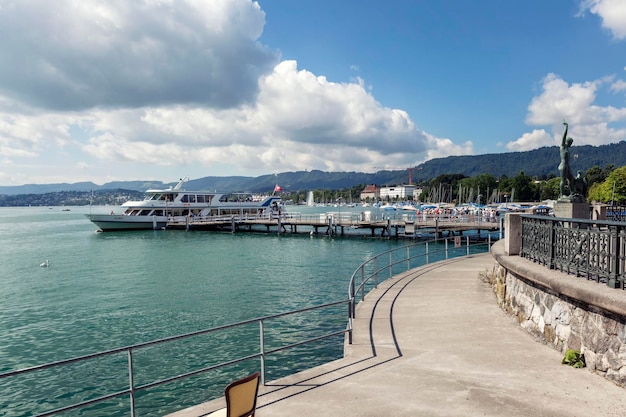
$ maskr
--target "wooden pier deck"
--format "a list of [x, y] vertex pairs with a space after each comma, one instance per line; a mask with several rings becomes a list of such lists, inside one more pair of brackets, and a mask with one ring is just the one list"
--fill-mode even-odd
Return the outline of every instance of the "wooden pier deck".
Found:
[[326, 213], [318, 215], [304, 215], [285, 213], [279, 216], [266, 217], [246, 217], [228, 216], [199, 218], [195, 217], [173, 218], [165, 228], [172, 229], [195, 230], [215, 230], [230, 231], [234, 233], [239, 231], [273, 233], [279, 234], [300, 233], [334, 235], [365, 235], [385, 237], [415, 237], [424, 234], [433, 234], [441, 238], [445, 232], [449, 235], [461, 235], [465, 232], [476, 231], [494, 232], [500, 230], [499, 222], [488, 221], [475, 216], [435, 217], [424, 219], [404, 214], [393, 216], [381, 216], [377, 218], [367, 218], [359, 213]]

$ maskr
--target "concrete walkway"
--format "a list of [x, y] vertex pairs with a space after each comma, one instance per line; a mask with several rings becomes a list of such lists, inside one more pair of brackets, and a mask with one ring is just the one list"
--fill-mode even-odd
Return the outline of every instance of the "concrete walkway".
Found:
[[[436, 263], [410, 271], [385, 282], [372, 292], [357, 306], [357, 318], [354, 323], [354, 345], [347, 346], [345, 358], [272, 382], [261, 388], [256, 417], [309, 416], [559, 416], [565, 417], [626, 416], [626, 390], [585, 369], [575, 369], [561, 364], [562, 354], [532, 338], [498, 307], [490, 286], [479, 279], [481, 273], [493, 268], [494, 261], [490, 253]], [[199, 416], [224, 405], [221, 399], [176, 413], [180, 417]]]

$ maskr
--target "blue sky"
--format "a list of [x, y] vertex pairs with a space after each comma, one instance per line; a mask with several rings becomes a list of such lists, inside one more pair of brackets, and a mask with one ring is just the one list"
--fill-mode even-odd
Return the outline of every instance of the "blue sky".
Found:
[[92, 181], [99, 184], [116, 180], [159, 180], [171, 182], [187, 174], [191, 177], [243, 175], [254, 176], [296, 170], [352, 171], [373, 172], [381, 169], [413, 166], [436, 157], [529, 150], [559, 144], [563, 118], [569, 122], [574, 145], [598, 145], [626, 140], [626, 2], [621, 0], [433, 1], [219, 0], [69, 1], [32, 0], [17, 2], [0, 0], [0, 175], [0, 185]]

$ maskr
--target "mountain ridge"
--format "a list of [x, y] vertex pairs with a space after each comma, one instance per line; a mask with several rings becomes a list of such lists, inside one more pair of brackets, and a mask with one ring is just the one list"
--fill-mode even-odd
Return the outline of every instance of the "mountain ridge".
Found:
[[[255, 177], [241, 176], [210, 176], [189, 180], [184, 187], [189, 190], [241, 191], [259, 193], [271, 192], [278, 183], [286, 192], [316, 189], [342, 189], [364, 184], [393, 185], [409, 183], [409, 166], [404, 170], [382, 170], [375, 173], [349, 172], [327, 172], [318, 170], [286, 172]], [[412, 172], [412, 182], [419, 184], [445, 174], [462, 174], [470, 178], [481, 174], [491, 174], [498, 178], [504, 176], [513, 177], [523, 172], [527, 175], [540, 178], [558, 175], [558, 166], [560, 159], [558, 146], [540, 148], [529, 151], [457, 156], [433, 159], [411, 168]], [[165, 183], [161, 181], [147, 180], [143, 181], [117, 181], [100, 185], [90, 182], [47, 184], [28, 184], [17, 186], [0, 186], [0, 195], [40, 194], [65, 191], [88, 191], [125, 189], [144, 192], [149, 189], [160, 189], [175, 185], [178, 182]], [[579, 170], [584, 173], [593, 166], [605, 167], [612, 164], [617, 167], [626, 165], [626, 141], [598, 146], [585, 145], [571, 147], [572, 156], [571, 167], [574, 172]]]

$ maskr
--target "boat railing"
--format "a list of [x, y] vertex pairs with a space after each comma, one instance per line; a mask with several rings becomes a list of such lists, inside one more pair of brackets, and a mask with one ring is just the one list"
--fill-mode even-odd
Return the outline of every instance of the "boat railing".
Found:
[[[60, 396], [69, 399], [86, 398], [76, 402], [65, 404], [53, 409], [25, 410], [26, 414], [35, 417], [49, 416], [94, 406], [107, 401], [117, 400], [117, 407], [122, 407], [121, 398], [128, 398], [129, 416], [135, 417], [138, 399], [148, 390], [176, 381], [185, 380], [213, 371], [218, 371], [250, 361], [259, 361], [262, 383], [266, 380], [267, 362], [269, 356], [347, 334], [347, 342], [352, 344], [352, 321], [355, 317], [357, 303], [364, 299], [366, 294], [384, 280], [392, 278], [397, 274], [434, 261], [488, 251], [491, 244], [491, 238], [489, 234], [487, 240], [475, 241], [466, 236], [457, 236], [410, 244], [383, 252], [367, 260], [357, 267], [350, 279], [347, 299], [248, 320], [95, 353], [8, 372], [0, 373], [0, 388], [16, 378], [28, 376], [33, 378], [28, 384], [40, 382], [39, 373], [51, 370], [56, 374], [71, 373], [65, 366], [72, 365], [86, 368], [90, 361], [99, 361], [116, 358], [116, 373], [125, 374], [129, 385], [122, 389], [116, 388], [96, 396], [92, 388], [75, 389]], [[194, 368], [146, 382], [137, 383], [137, 374], [146, 377], [148, 364], [137, 359], [141, 354], [151, 356], [146, 351], [160, 345], [173, 356], [163, 363], [185, 355], [177, 344], [182, 342], [188, 343], [185, 348], [190, 350], [189, 356], [202, 358]], [[221, 351], [228, 342], [227, 338], [240, 336], [245, 332], [249, 333], [248, 340], [258, 340], [257, 349], [253, 349], [255, 343], [250, 341], [251, 347], [242, 354], [240, 343], [233, 342], [236, 348], [225, 356], [229, 359], [216, 363], [205, 363], [206, 352]], [[295, 316], [315, 312], [320, 314], [318, 326], [303, 331], [302, 324], [311, 321]], [[45, 400], [33, 402], [44, 409], [53, 407]], [[111, 377], [110, 372], [98, 378], [98, 384], [104, 386], [107, 378]], [[284, 330], [280, 319], [290, 320], [291, 328]], [[293, 340], [293, 334], [303, 335], [303, 340]], [[288, 341], [279, 339], [285, 334], [291, 335]], [[347, 322], [341, 319], [347, 310]], [[206, 343], [218, 343], [210, 349]], [[269, 339], [277, 346], [269, 346]], [[72, 389], [62, 386], [54, 389]], [[322, 311], [331, 310], [330, 315]], [[331, 323], [339, 323], [335, 328]], [[209, 342], [203, 336], [211, 338]]]

